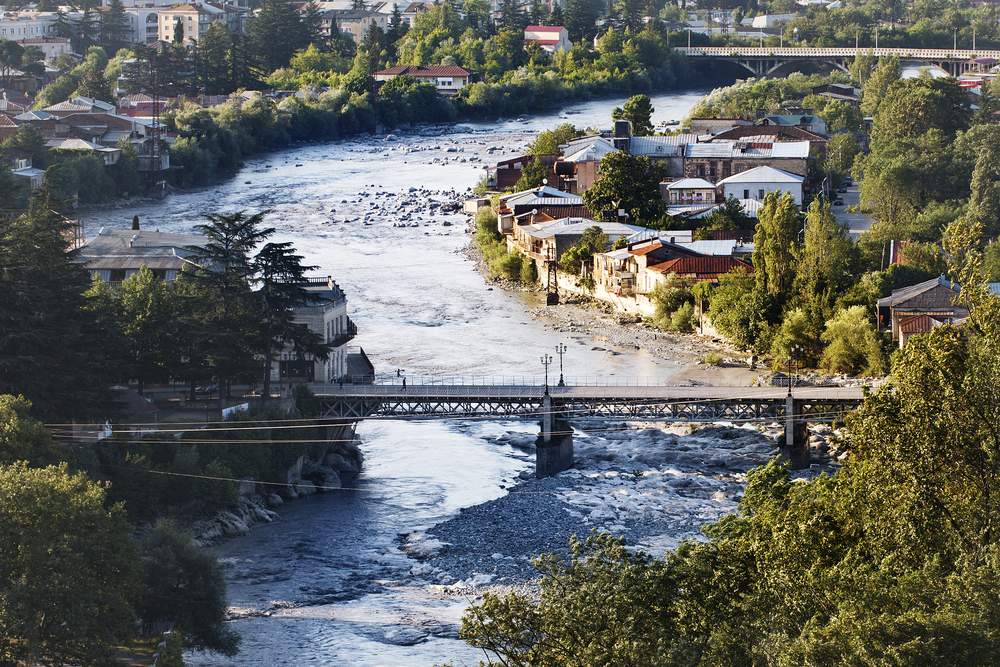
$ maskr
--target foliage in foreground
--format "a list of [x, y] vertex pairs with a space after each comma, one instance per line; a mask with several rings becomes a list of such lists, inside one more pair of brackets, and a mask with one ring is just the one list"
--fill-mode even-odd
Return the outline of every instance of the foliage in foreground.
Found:
[[[979, 260], [974, 256], [958, 271], [971, 315], [963, 332], [947, 325], [912, 339], [894, 361], [892, 382], [873, 393], [849, 420], [851, 456], [836, 475], [795, 482], [777, 461], [752, 471], [738, 512], [704, 528], [708, 543], [687, 542], [658, 561], [630, 552], [610, 535], [572, 542], [570, 560], [547, 555], [536, 562], [543, 576], [541, 601], [535, 603], [520, 595], [488, 596], [464, 616], [462, 636], [486, 652], [491, 664], [522, 665], [962, 665], [991, 663], [999, 650], [1000, 594], [1000, 407], [993, 397], [1000, 380], [1000, 301], [979, 279]], [[966, 241], [977, 238], [982, 227], [972, 226], [951, 236]]]

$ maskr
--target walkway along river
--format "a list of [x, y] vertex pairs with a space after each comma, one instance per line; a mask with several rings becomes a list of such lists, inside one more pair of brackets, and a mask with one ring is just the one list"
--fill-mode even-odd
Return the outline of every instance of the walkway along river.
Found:
[[[461, 250], [468, 242], [465, 215], [436, 215], [432, 203], [466, 191], [479, 180], [481, 165], [517, 155], [537, 132], [567, 121], [579, 126], [611, 126], [611, 109], [624, 103], [624, 98], [575, 105], [556, 115], [448, 128], [424, 128], [383, 137], [307, 146], [254, 159], [231, 181], [202, 190], [177, 192], [164, 201], [115, 210], [91, 210], [83, 215], [88, 238], [102, 226], [126, 228], [137, 213], [144, 229], [190, 233], [204, 213], [271, 209], [267, 222], [279, 230], [274, 241], [289, 241], [323, 275], [331, 275], [347, 292], [349, 313], [361, 332], [357, 338], [382, 374], [399, 368], [412, 375], [542, 376], [539, 357], [564, 342], [571, 347], [565, 358], [567, 376], [669, 376], [678, 366], [635, 349], [615, 349], [592, 337], [567, 335], [531, 316], [538, 297], [491, 290]], [[399, 534], [413, 535], [474, 505], [502, 497], [519, 472], [533, 470], [534, 455], [516, 447], [518, 433], [533, 439], [538, 425], [525, 422], [458, 421], [429, 423], [367, 420], [357, 428], [366, 468], [344, 491], [292, 502], [280, 509], [281, 519], [216, 548], [231, 568], [229, 595], [245, 645], [233, 661], [209, 654], [185, 656], [190, 665], [392, 665], [475, 664], [483, 655], [457, 639], [457, 624], [467, 600], [413, 582], [421, 566], [402, 552]], [[681, 118], [706, 91], [653, 97], [654, 121]]]

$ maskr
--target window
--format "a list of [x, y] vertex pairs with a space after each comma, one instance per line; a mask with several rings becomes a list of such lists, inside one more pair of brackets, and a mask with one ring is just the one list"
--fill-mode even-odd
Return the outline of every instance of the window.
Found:
[[750, 199], [749, 190], [747, 189], [746, 188], [743, 192], [743, 199]]
[[762, 200], [764, 199], [765, 195], [765, 190], [763, 189], [759, 189], [759, 199]]

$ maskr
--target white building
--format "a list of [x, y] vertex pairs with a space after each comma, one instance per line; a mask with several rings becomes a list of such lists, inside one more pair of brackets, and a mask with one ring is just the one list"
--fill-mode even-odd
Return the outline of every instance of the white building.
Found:
[[767, 166], [761, 166], [733, 175], [718, 182], [717, 186], [723, 189], [724, 198], [732, 197], [744, 200], [750, 199], [760, 201], [770, 192], [776, 192], [780, 195], [787, 191], [791, 192], [796, 205], [801, 208], [802, 204], [804, 177]]
[[[56, 13], [52, 12], [18, 11], [20, 12], [3, 12], [0, 16], [0, 38], [17, 41], [34, 37], [57, 37], [55, 26], [57, 19]], [[82, 14], [81, 12], [68, 12], [66, 16], [71, 21], [79, 19]]]
[[541, 46], [547, 53], [552, 54], [558, 51], [569, 51], [573, 45], [568, 36], [568, 32], [564, 26], [526, 26], [524, 33], [524, 45], [526, 46], [531, 43], [535, 43]]
[[63, 53], [71, 53], [72, 49], [69, 38], [46, 36], [42, 37], [32, 37], [14, 40], [24, 47], [33, 46], [38, 47], [44, 54], [45, 62], [53, 61]]
[[147, 44], [156, 42], [159, 37], [159, 12], [164, 8], [151, 5], [126, 7], [125, 12], [128, 18], [130, 30], [129, 41]]

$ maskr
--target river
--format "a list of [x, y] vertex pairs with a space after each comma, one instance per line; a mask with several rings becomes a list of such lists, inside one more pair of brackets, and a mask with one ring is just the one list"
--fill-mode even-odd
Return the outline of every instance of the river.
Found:
[[[490, 123], [465, 123], [452, 128], [429, 127], [327, 144], [312, 144], [248, 160], [238, 175], [221, 185], [175, 193], [163, 202], [147, 202], [121, 209], [90, 210], [81, 215], [89, 238], [102, 227], [128, 228], [137, 213], [144, 229], [190, 234], [206, 213], [271, 210], [266, 222], [278, 230], [271, 241], [290, 241], [319, 275], [331, 275], [347, 293], [349, 314], [360, 330], [354, 344], [363, 346], [379, 372], [415, 375], [538, 377], [544, 372], [538, 358], [563, 342], [571, 347], [565, 358], [566, 376], [667, 376], [678, 367], [637, 350], [607, 349], [598, 339], [571, 338], [530, 315], [539, 295], [491, 290], [461, 250], [469, 241], [465, 215], [431, 215], [426, 201], [469, 190], [483, 173], [481, 165], [518, 155], [537, 132], [567, 121], [581, 127], [610, 127], [612, 107], [623, 105], [625, 98], [571, 104], [558, 113]], [[514, 477], [533, 466], [533, 455], [483, 439], [510, 431], [537, 432], [534, 424], [522, 422], [410, 422], [370, 420], [357, 426], [366, 462], [363, 472], [342, 491], [290, 503], [281, 508], [281, 519], [215, 549], [230, 566], [229, 599], [245, 644], [235, 659], [197, 653], [184, 656], [189, 665], [279, 665], [428, 666], [438, 663], [473, 664], [484, 656], [456, 638], [457, 622], [467, 602], [410, 584], [413, 562], [398, 549], [397, 534], [415, 532], [455, 515], [461, 509], [501, 496]], [[654, 121], [680, 119], [708, 89], [653, 97]]]

